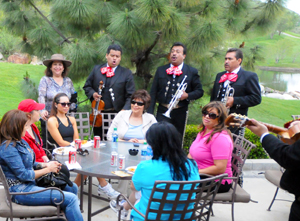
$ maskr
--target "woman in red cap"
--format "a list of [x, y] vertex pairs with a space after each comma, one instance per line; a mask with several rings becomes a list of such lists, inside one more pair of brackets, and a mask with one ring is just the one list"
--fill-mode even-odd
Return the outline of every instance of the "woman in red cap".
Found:
[[45, 104], [40, 104], [35, 101], [31, 99], [27, 99], [22, 101], [18, 104], [18, 109], [26, 113], [26, 115], [28, 119], [26, 132], [24, 137], [22, 137], [29, 145], [33, 150], [36, 156], [36, 162], [48, 162], [49, 160], [45, 152], [42, 147], [43, 147], [43, 142], [40, 136], [40, 135], [39, 131], [37, 127], [34, 123], [40, 120], [40, 110], [42, 110], [45, 108]]

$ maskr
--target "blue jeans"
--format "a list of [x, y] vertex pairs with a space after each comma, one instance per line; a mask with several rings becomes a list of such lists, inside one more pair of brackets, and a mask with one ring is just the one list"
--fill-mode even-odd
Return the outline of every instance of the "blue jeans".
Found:
[[[48, 205], [54, 205], [53, 201], [59, 202], [62, 200], [62, 196], [59, 191], [53, 190], [50, 190], [39, 193], [26, 195], [21, 195], [13, 196], [12, 199], [13, 202], [23, 205], [33, 206]], [[68, 221], [83, 221], [82, 215], [80, 211], [78, 199], [77, 195], [78, 189], [77, 185], [73, 182], [73, 188], [67, 185], [63, 190], [65, 198], [64, 202], [60, 205], [65, 214]], [[31, 184], [22, 184], [20, 185], [12, 186], [10, 189], [11, 192], [30, 192], [40, 190], [45, 188], [39, 187], [35, 185]]]

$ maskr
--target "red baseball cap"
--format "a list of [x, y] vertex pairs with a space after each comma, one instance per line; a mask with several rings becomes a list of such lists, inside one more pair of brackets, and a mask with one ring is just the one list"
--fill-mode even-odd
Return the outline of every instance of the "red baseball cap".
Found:
[[21, 101], [18, 106], [18, 109], [24, 112], [30, 112], [34, 110], [43, 110], [45, 108], [45, 104], [42, 104], [38, 103], [35, 101], [31, 99], [28, 99]]

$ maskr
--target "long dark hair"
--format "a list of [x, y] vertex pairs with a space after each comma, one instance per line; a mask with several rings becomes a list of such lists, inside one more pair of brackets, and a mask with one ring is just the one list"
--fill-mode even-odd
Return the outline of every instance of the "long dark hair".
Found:
[[[219, 116], [218, 119], [218, 124], [214, 127], [213, 131], [210, 135], [210, 136], [206, 141], [208, 144], [215, 133], [219, 133], [223, 131], [227, 131], [227, 132], [231, 137], [231, 132], [229, 131], [225, 125], [225, 120], [227, 117], [228, 116], [226, 107], [219, 101], [213, 101], [209, 103], [202, 108], [202, 111], [206, 111], [212, 108], [215, 108], [217, 111]], [[205, 126], [201, 122], [200, 129], [201, 127], [200, 133], [205, 130]]]
[[5, 141], [7, 141], [6, 145], [7, 147], [9, 143], [13, 142], [15, 146], [15, 141], [21, 141], [21, 136], [25, 125], [28, 120], [26, 113], [22, 111], [14, 109], [15, 110], [11, 110], [4, 114], [4, 115], [0, 124], [0, 144]]
[[148, 143], [152, 148], [153, 152], [153, 156], [152, 160], [157, 160], [161, 157], [163, 161], [167, 161], [170, 167], [171, 172], [173, 180], [187, 180], [191, 175], [191, 164], [186, 165], [187, 162], [191, 161], [196, 166], [195, 161], [188, 159], [186, 155], [181, 147], [181, 143], [180, 134], [177, 130], [172, 124], [165, 122], [160, 122], [152, 125], [148, 130], [146, 134], [146, 139]]
[[54, 98], [52, 104], [52, 106], [50, 116], [56, 116], [57, 114], [57, 106], [60, 101], [60, 98], [63, 97], [68, 97], [67, 94], [63, 93], [58, 93]]

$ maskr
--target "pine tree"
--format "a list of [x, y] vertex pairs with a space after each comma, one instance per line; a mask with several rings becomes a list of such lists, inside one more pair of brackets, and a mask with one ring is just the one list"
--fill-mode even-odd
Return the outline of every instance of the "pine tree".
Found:
[[[214, 77], [213, 73], [221, 70], [215, 66], [219, 58], [224, 56], [227, 47], [236, 47], [240, 44], [235, 43], [236, 37], [244, 36], [246, 38], [251, 32], [264, 33], [270, 31], [275, 27], [277, 19], [283, 11], [285, 0], [267, 0], [263, 2], [256, 0], [128, 0], [115, 0], [111, 1], [105, 0], [0, 0], [0, 7], [3, 11], [5, 16], [4, 24], [11, 32], [20, 37], [21, 51], [36, 55], [42, 59], [48, 58], [55, 53], [63, 53], [68, 59], [73, 61], [70, 72], [70, 76], [73, 81], [81, 80], [86, 78], [94, 65], [105, 61], [105, 55], [108, 44], [117, 43], [123, 47], [122, 65], [130, 68], [143, 83], [140, 87], [147, 88], [155, 71], [158, 66], [168, 62], [168, 53], [173, 42], [180, 41], [186, 44], [188, 48], [187, 62], [198, 69], [203, 83], [209, 87]], [[247, 48], [247, 44], [243, 49], [247, 57], [245, 63], [252, 69], [256, 60], [261, 57], [259, 53], [259, 47]]]

